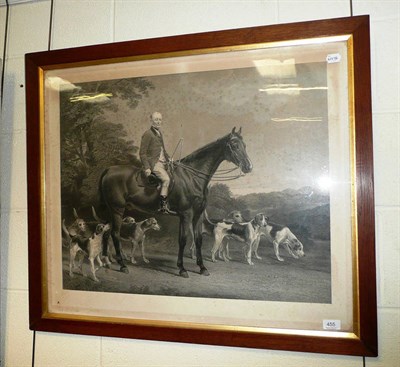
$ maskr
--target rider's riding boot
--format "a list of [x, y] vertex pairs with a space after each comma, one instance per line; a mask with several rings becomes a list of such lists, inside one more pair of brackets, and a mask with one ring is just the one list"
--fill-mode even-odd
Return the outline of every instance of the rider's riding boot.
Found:
[[170, 210], [168, 206], [167, 196], [161, 195], [160, 198], [160, 207], [159, 211], [163, 213], [169, 214], [170, 212]]

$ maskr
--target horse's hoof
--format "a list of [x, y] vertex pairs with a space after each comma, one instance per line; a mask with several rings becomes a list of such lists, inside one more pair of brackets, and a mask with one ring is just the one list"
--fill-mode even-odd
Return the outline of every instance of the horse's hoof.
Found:
[[200, 274], [205, 276], [209, 276], [210, 275], [209, 271], [205, 268], [201, 269], [200, 270]]
[[186, 270], [180, 270], [179, 275], [184, 278], [189, 278], [189, 276]]
[[120, 271], [126, 274], [130, 273], [129, 272], [129, 269], [125, 266], [121, 266]]

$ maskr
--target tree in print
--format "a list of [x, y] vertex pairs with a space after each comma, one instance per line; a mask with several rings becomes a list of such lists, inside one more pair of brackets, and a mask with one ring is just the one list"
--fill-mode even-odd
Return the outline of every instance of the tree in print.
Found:
[[61, 186], [63, 202], [77, 207], [93, 203], [96, 198], [97, 192], [98, 179], [101, 173], [106, 167], [116, 164], [140, 164], [135, 155], [138, 149], [132, 140], [128, 139], [126, 131], [121, 123], [117, 121], [108, 121], [105, 116], [107, 111], [117, 112], [120, 104], [124, 103], [131, 109], [135, 109], [144, 96], [148, 96], [149, 90], [154, 88], [151, 82], [144, 78], [123, 79], [76, 84], [74, 89], [70, 88], [60, 94], [61, 132], [61, 169], [62, 181]]

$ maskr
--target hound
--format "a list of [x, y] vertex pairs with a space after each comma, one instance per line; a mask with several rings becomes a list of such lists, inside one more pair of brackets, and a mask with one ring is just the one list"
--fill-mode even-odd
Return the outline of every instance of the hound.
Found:
[[285, 261], [279, 254], [279, 248], [281, 245], [285, 246], [290, 255], [297, 259], [304, 256], [304, 252], [303, 245], [291, 231], [287, 226], [285, 226], [271, 222], [268, 219], [267, 222], [266, 231], [272, 242], [274, 246], [274, 251], [276, 256], [279, 261]]
[[223, 239], [226, 237], [235, 239], [245, 243], [244, 252], [245, 250], [245, 261], [250, 265], [255, 265], [252, 261], [253, 246], [256, 241], [259, 240], [260, 233], [260, 229], [266, 226], [267, 222], [263, 213], [258, 213], [250, 222], [237, 224], [237, 223], [230, 224], [224, 223], [219, 223], [214, 230], [214, 244], [211, 253], [212, 261], [216, 263], [215, 254], [220, 249]]
[[[243, 223], [244, 221], [241, 212], [237, 210], [233, 210], [225, 218], [215, 222], [213, 222], [209, 219], [206, 210], [204, 213], [202, 227], [202, 234], [206, 234], [214, 237], [214, 231], [215, 227], [222, 223], [230, 224], [237, 223]], [[195, 245], [193, 242], [190, 248], [192, 259], [196, 259], [196, 252]], [[226, 244], [225, 249], [226, 256], [224, 256], [225, 260], [226, 258], [230, 259], [229, 255], [229, 251], [228, 244]], [[222, 259], [222, 245], [218, 252], [218, 256]]]
[[149, 230], [154, 230], [159, 231], [161, 228], [154, 217], [152, 217], [145, 220], [138, 222], [133, 226], [129, 227], [121, 227], [121, 239], [125, 240], [130, 242], [131, 246], [131, 263], [136, 265], [136, 261], [134, 257], [134, 253], [140, 244], [142, 257], [145, 263], [149, 263], [149, 261], [145, 255], [145, 233]]
[[[135, 230], [137, 223], [134, 218], [130, 216], [127, 216], [123, 218], [121, 226], [121, 239], [124, 240], [130, 241], [129, 237], [128, 239], [122, 238], [122, 234], [125, 233], [131, 234], [130, 233]], [[113, 257], [111, 250], [112, 246], [112, 241], [111, 237], [109, 237], [108, 242], [108, 248], [107, 252], [108, 256], [107, 256], [111, 262], [114, 262], [115, 260]], [[121, 245], [121, 255], [124, 259], [128, 260], [128, 258]]]
[[[225, 243], [221, 243], [221, 245], [218, 251], [218, 257], [228, 263], [231, 258], [229, 252], [229, 237], [226, 237], [226, 241]], [[242, 216], [241, 212], [237, 210], [233, 210], [235, 211], [230, 212], [227, 217], [223, 220], [226, 223], [244, 223], [245, 221]]]
[[237, 210], [232, 210], [225, 219], [223, 219], [224, 222], [229, 223], [243, 223], [244, 221], [241, 212]]
[[[75, 219], [73, 223], [72, 224], [68, 226], [67, 230], [62, 232], [66, 235], [62, 238], [63, 246], [65, 247], [70, 247], [71, 243], [71, 237], [74, 236], [83, 236], [88, 235], [88, 229], [87, 224], [85, 220], [79, 217], [75, 208], [73, 208], [73, 214]], [[65, 225], [64, 219], [63, 221], [63, 225]]]
[[[121, 230], [122, 232], [131, 233], [134, 229], [136, 225], [136, 222], [134, 218], [130, 216], [125, 216], [122, 221], [121, 226]], [[112, 254], [111, 250], [113, 246], [112, 240], [110, 236], [108, 239], [107, 248], [107, 256], [104, 257], [107, 258], [107, 264], [111, 262], [115, 262], [115, 260]], [[107, 222], [98, 216], [94, 207], [92, 205], [92, 213], [93, 217], [97, 223], [101, 223], [104, 224]], [[126, 261], [128, 258], [123, 250], [122, 246], [121, 249], [121, 255]]]
[[[94, 262], [96, 259], [100, 267], [102, 267], [103, 263], [100, 258], [102, 251], [102, 244], [103, 236], [106, 231], [110, 230], [110, 224], [97, 224], [95, 232], [88, 238], [83, 238], [80, 236], [71, 236], [72, 241], [70, 249], [70, 254], [69, 275], [73, 278], [73, 269], [75, 266], [75, 257], [78, 252], [83, 252], [88, 258], [90, 262], [91, 269], [91, 273], [93, 280], [97, 282], [99, 281], [96, 276], [96, 272], [99, 268], [95, 268]], [[79, 268], [82, 274], [82, 260], [79, 264]], [[62, 229], [65, 231], [68, 229], [64, 228]], [[106, 261], [108, 260], [106, 257]]]

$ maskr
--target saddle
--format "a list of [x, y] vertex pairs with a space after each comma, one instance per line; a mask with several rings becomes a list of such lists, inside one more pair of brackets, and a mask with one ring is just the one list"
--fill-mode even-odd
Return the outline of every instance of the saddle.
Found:
[[143, 187], [148, 187], [157, 188], [157, 186], [161, 184], [161, 180], [154, 174], [152, 173], [148, 176], [147, 177], [144, 171], [145, 170], [141, 170], [137, 172], [136, 176], [136, 180], [138, 184], [138, 186]]
[[[143, 169], [139, 170], [136, 175], [136, 180], [137, 182], [139, 187], [152, 188], [156, 189], [163, 182], [153, 173], [152, 173], [148, 176], [147, 177]], [[167, 171], [170, 177], [170, 190], [174, 182], [172, 173], [170, 169], [167, 170]]]

